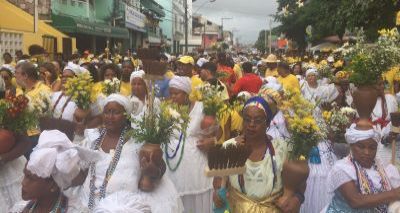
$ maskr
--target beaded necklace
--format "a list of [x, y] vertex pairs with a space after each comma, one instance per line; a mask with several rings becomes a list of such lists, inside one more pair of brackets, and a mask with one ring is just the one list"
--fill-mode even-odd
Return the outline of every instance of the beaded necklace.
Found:
[[[96, 195], [95, 190], [96, 192], [97, 188], [95, 185], [96, 177], [95, 163], [92, 163], [89, 168], [91, 176], [90, 182], [89, 186], [90, 190], [88, 206], [90, 210], [93, 210], [95, 203], [95, 196], [99, 197], [99, 199], [103, 199], [105, 196], [108, 183], [112, 176], [119, 161], [123, 147], [126, 142], [125, 138], [124, 138], [127, 127], [125, 127], [122, 132], [117, 143], [115, 153], [113, 156], [108, 168], [102, 184], [99, 189], [99, 193]], [[93, 150], [97, 150], [100, 148], [106, 134], [106, 130], [104, 127], [100, 132], [100, 136], [95, 142], [92, 148]]]
[[[171, 157], [168, 153], [168, 145], [165, 145], [166, 161], [168, 167], [170, 171], [176, 171], [180, 164], [183, 158], [185, 143], [185, 138], [186, 138], [183, 133], [181, 133], [179, 139], [179, 141], [174, 153], [173, 153]], [[177, 163], [174, 168], [170, 165], [170, 161], [168, 160], [175, 158], [177, 153], [179, 149], [182, 142], [182, 147], [181, 149], [179, 158]]]
[[[166, 161], [166, 163], [170, 171], [175, 172], [178, 168], [183, 158], [185, 143], [186, 135], [183, 133], [181, 133], [179, 139], [179, 141], [173, 154], [170, 156], [168, 152], [168, 145], [165, 145]], [[174, 168], [170, 165], [170, 161], [168, 160], [175, 158], [178, 152], [178, 151], [182, 142], [182, 147], [179, 158], [177, 163]], [[186, 105], [189, 105], [189, 109], [191, 104], [190, 102]]]
[[[375, 164], [371, 167], [376, 171], [377, 171], [380, 177], [380, 184], [381, 184], [380, 188], [375, 187], [374, 184], [367, 173], [366, 169], [361, 166], [358, 162], [354, 160], [352, 156], [350, 154], [349, 159], [350, 161], [353, 165], [356, 171], [357, 177], [357, 185], [361, 194], [375, 194], [390, 190], [391, 188], [385, 172], [381, 166], [378, 166], [376, 162], [373, 163]], [[381, 213], [389, 211], [388, 210], [388, 205], [384, 204], [378, 206], [374, 208], [375, 212]]]
[[[64, 197], [62, 193], [60, 193], [60, 195], [57, 201], [54, 205], [52, 209], [49, 213], [56, 213], [60, 210], [61, 213], [67, 213], [68, 201], [65, 196]], [[31, 202], [27, 205], [27, 209], [29, 209], [28, 213], [32, 213], [34, 212], [36, 208], [38, 203], [36, 202]]]

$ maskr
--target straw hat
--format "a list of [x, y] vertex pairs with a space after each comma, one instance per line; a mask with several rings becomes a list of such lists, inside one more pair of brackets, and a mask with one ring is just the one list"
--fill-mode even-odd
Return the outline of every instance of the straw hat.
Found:
[[277, 63], [278, 61], [277, 56], [273, 54], [269, 54], [267, 58], [262, 60], [263, 62], [268, 63]]

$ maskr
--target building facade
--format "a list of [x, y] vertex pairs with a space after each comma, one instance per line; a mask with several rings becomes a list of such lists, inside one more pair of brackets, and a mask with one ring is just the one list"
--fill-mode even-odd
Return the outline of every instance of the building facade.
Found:
[[164, 8], [165, 14], [165, 18], [164, 16], [160, 23], [160, 27], [162, 32], [162, 45], [163, 49], [167, 52], [171, 52], [172, 48], [173, 34], [173, 16], [174, 18], [173, 11], [173, 0], [157, 0], [157, 2]]
[[13, 55], [17, 50], [22, 50], [24, 54], [29, 54], [29, 47], [32, 45], [37, 45], [42, 46], [51, 58], [55, 57], [61, 53], [70, 54], [76, 50], [75, 38], [65, 34], [48, 24], [51, 16], [51, 0], [44, 0], [38, 1], [37, 10], [39, 20], [34, 18], [35, 9], [34, 0], [11, 0], [7, 1], [3, 0], [0, 3], [0, 53], [8, 52]]

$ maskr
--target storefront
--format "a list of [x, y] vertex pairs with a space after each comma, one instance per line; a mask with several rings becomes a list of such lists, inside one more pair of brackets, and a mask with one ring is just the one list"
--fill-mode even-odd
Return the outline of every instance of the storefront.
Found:
[[146, 32], [145, 23], [146, 16], [134, 8], [127, 5], [125, 5], [125, 25], [127, 29], [128, 27], [129, 33], [129, 40], [128, 44], [123, 46], [127, 46], [131, 49], [137, 50], [138, 48], [143, 46], [143, 38]]
[[111, 49], [116, 46], [120, 46], [129, 39], [129, 32], [126, 28], [115, 27], [100, 23], [96, 23], [81, 19], [67, 16], [57, 15], [53, 14], [52, 17], [53, 22], [53, 26], [62, 31], [71, 35], [75, 36], [77, 40], [76, 44], [79, 51], [90, 50], [97, 54], [102, 53], [107, 46]]
[[58, 53], [71, 53], [76, 51], [75, 44], [75, 38], [69, 36], [59, 31], [53, 27], [47, 24], [43, 21], [38, 20], [37, 32], [34, 32], [34, 17], [21, 9], [6, 1], [0, 1], [0, 53], [8, 52], [14, 55], [16, 50], [21, 50], [27, 55], [29, 46], [34, 44], [42, 46], [51, 57], [55, 56]]

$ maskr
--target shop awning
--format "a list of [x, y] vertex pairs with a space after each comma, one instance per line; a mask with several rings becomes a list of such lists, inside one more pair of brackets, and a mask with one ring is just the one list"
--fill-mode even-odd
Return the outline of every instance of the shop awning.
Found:
[[155, 13], [160, 17], [165, 17], [165, 13], [163, 7], [157, 3], [153, 0], [142, 0], [141, 3], [143, 6], [144, 7], [149, 10], [153, 11]]
[[92, 35], [99, 36], [116, 38], [129, 39], [129, 32], [126, 28], [114, 27], [107, 25], [99, 23], [90, 22], [82, 19], [65, 16], [56, 15], [52, 15], [53, 26], [60, 30], [64, 32], [71, 33], [76, 33]]

